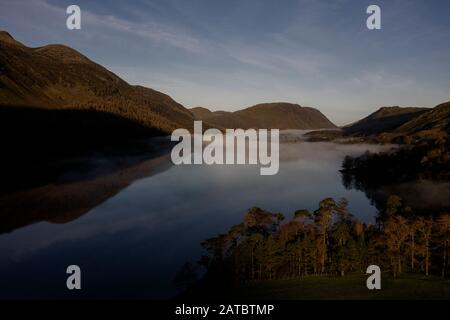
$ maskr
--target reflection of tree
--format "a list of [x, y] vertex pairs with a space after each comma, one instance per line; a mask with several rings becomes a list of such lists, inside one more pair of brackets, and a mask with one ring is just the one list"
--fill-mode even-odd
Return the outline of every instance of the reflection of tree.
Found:
[[250, 281], [299, 278], [314, 275], [343, 276], [350, 272], [365, 272], [365, 268], [371, 264], [377, 264], [385, 271], [389, 271], [395, 276], [407, 272], [421, 272], [425, 274], [440, 274], [449, 277], [448, 264], [450, 228], [450, 215], [443, 213], [437, 219], [418, 217], [408, 207], [404, 206], [401, 198], [394, 196], [389, 198], [385, 211], [380, 217], [379, 223], [375, 226], [358, 222], [348, 210], [348, 202], [345, 198], [337, 201], [331, 198], [322, 200], [312, 216], [307, 210], [297, 210], [293, 218], [281, 224], [282, 215], [273, 213], [257, 208], [250, 209], [244, 217], [242, 223], [234, 226], [226, 233], [207, 240], [202, 244], [208, 253], [200, 262], [207, 270], [204, 281], [214, 284], [228, 285]]
[[[380, 210], [385, 209], [386, 200], [392, 192], [386, 191], [397, 188], [400, 196], [407, 202], [409, 196], [397, 186], [425, 180], [444, 182], [450, 181], [450, 163], [449, 140], [444, 138], [429, 141], [423, 140], [415, 145], [408, 145], [398, 149], [386, 152], [373, 154], [369, 152], [357, 157], [346, 156], [342, 164], [342, 168], [341, 173], [342, 183], [346, 189], [354, 189], [363, 191], [376, 207]], [[441, 206], [437, 203], [425, 209], [427, 214], [439, 212], [450, 208]], [[418, 206], [414, 209], [419, 210]]]

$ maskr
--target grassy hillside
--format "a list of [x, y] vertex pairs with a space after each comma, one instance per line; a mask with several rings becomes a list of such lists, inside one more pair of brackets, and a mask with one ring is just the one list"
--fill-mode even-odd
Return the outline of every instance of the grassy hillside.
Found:
[[432, 109], [422, 113], [418, 116], [403, 124], [395, 129], [394, 132], [399, 133], [408, 134], [412, 134], [417, 133], [421, 131], [426, 131], [430, 132], [433, 131], [438, 132], [436, 131], [450, 132], [450, 102], [446, 102], [437, 106]]
[[61, 45], [49, 45], [37, 48], [28, 48], [14, 39], [6, 32], [2, 31], [0, 35], [0, 106], [22, 106], [55, 109], [89, 110], [108, 113], [160, 132], [167, 133], [179, 127], [192, 128], [192, 114], [186, 109], [168, 96], [152, 89], [130, 85], [108, 70], [92, 61], [80, 53], [68, 47]]

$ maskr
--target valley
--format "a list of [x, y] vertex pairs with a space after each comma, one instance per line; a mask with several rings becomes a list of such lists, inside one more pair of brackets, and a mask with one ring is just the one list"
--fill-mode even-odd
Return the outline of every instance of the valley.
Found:
[[[293, 102], [269, 102], [231, 108], [238, 111], [215, 111], [202, 107], [188, 108], [160, 91], [129, 83], [83, 54], [65, 45], [51, 44], [32, 48], [22, 44], [5, 31], [0, 31], [0, 142], [2, 149], [0, 168], [3, 183], [0, 190], [0, 274], [8, 274], [0, 289], [1, 298], [66, 298], [53, 274], [75, 260], [89, 269], [89, 289], [83, 297], [164, 299], [186, 295], [196, 297], [214, 296], [210, 286], [225, 285], [219, 294], [240, 292], [246, 297], [292, 299], [352, 298], [449, 297], [446, 282], [439, 277], [448, 277], [448, 250], [447, 215], [450, 209], [450, 157], [449, 153], [450, 101], [432, 107], [384, 106], [358, 121], [338, 127], [318, 109]], [[235, 132], [252, 132], [255, 143], [251, 149], [230, 147], [240, 166], [218, 165], [232, 163], [220, 151], [226, 141], [218, 139], [228, 130]], [[377, 295], [359, 289], [362, 271], [372, 263], [381, 264], [388, 293]], [[279, 157], [259, 152], [263, 167], [253, 165], [255, 158], [245, 161], [265, 140], [257, 138], [256, 132], [275, 132], [280, 131]], [[269, 176], [261, 175], [260, 169], [274, 169]], [[112, 291], [108, 279], [118, 279]], [[186, 145], [175, 145], [186, 135]], [[196, 135], [205, 140], [192, 145]], [[178, 164], [169, 156], [178, 152]], [[212, 142], [203, 149], [203, 142]]]

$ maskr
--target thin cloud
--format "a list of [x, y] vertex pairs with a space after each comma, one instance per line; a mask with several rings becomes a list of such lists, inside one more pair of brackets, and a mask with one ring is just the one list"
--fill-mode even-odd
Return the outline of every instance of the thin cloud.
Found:
[[[114, 15], [100, 15], [81, 6], [82, 14], [82, 29], [80, 34], [90, 38], [94, 34], [100, 36], [105, 35], [120, 38], [124, 34], [131, 36], [138, 37], [146, 41], [160, 45], [164, 45], [194, 53], [202, 53], [206, 51], [206, 47], [200, 39], [182, 29], [173, 26], [169, 24], [165, 24], [154, 22], [138, 23], [120, 18]], [[20, 0], [5, 0], [2, 4], [0, 16], [4, 20], [9, 20], [9, 17], [14, 16], [16, 24], [20, 22], [20, 28], [36, 29], [37, 28], [47, 34], [52, 38], [59, 34], [62, 37], [65, 31], [65, 21], [66, 17], [65, 8], [52, 4], [45, 0], [26, 1]]]
[[149, 41], [167, 45], [177, 48], [196, 53], [201, 53], [205, 51], [205, 47], [201, 43], [199, 39], [180, 30], [170, 26], [156, 23], [155, 22], [147, 23], [136, 23], [113, 16], [103, 16], [84, 10], [83, 13], [83, 22], [94, 27], [101, 26], [113, 31], [115, 31], [127, 33], [133, 36], [137, 36]]
[[310, 76], [310, 75], [314, 74], [316, 75], [331, 65], [332, 59], [327, 57], [322, 53], [313, 50], [308, 48], [283, 50], [286, 52], [281, 52], [281, 49], [277, 49], [259, 46], [232, 45], [227, 49], [229, 56], [242, 63], [265, 70], [269, 71], [284, 72], [288, 71]]

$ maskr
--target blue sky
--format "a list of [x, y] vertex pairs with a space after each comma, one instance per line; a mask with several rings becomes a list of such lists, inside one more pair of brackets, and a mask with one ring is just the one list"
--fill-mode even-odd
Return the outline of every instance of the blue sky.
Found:
[[[155, 1], [133, 0], [124, 1], [114, 0], [104, 1], [82, 0], [61, 1], [53, 0], [0, 0], [0, 29], [7, 30], [18, 40], [31, 47], [54, 43], [62, 43], [74, 48], [111, 70], [132, 84], [144, 85], [166, 93], [187, 107], [204, 106], [214, 110], [236, 110], [262, 102], [285, 101], [318, 108], [334, 122], [341, 125], [357, 120], [381, 106], [391, 105], [412, 106], [432, 106], [450, 99], [450, 0], [415, 1], [409, 0], [347, 0], [325, 1], [309, 0], [285, 1], [247, 0], [167, 0]], [[378, 4], [382, 10], [382, 29], [374, 31], [366, 29], [366, 7], [371, 4]], [[71, 4], [80, 5], [82, 12], [82, 30], [67, 30], [65, 8]]]

